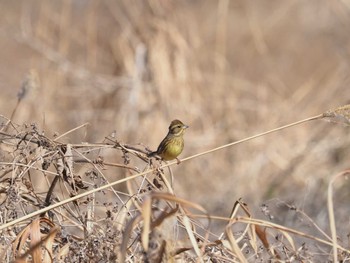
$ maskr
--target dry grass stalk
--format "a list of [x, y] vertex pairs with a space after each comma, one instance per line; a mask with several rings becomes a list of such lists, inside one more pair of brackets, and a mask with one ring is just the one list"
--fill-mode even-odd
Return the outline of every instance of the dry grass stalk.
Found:
[[335, 110], [330, 110], [322, 114], [323, 118], [329, 119], [330, 121], [340, 123], [347, 125], [350, 125], [350, 104], [336, 108]]
[[[331, 219], [333, 243], [293, 229], [254, 218], [249, 211], [248, 206], [240, 200], [236, 202], [229, 217], [224, 219], [228, 222], [220, 238], [210, 231], [209, 224], [217, 217], [208, 214], [202, 206], [175, 196], [175, 192], [165, 175], [164, 169], [177, 163], [173, 162], [165, 164], [152, 163], [147, 157], [147, 149], [124, 144], [109, 138], [102, 144], [68, 144], [60, 142], [63, 136], [51, 139], [43, 135], [36, 126], [26, 127], [23, 131], [18, 127], [2, 133], [2, 144], [7, 144], [7, 149], [3, 153], [9, 160], [1, 163], [4, 171], [1, 176], [1, 182], [7, 194], [4, 201], [16, 211], [16, 204], [29, 200], [33, 212], [24, 214], [0, 226], [0, 231], [11, 227], [21, 227], [20, 223], [39, 215], [48, 215], [60, 218], [59, 225], [51, 223], [51, 227], [67, 228], [64, 221], [74, 222], [76, 234], [70, 233], [72, 239], [85, 241], [83, 248], [91, 252], [86, 255], [92, 257], [98, 251], [91, 248], [91, 243], [103, 239], [106, 243], [99, 243], [98, 248], [108, 243], [109, 259], [127, 261], [133, 258], [155, 261], [184, 259], [189, 258], [204, 262], [209, 258], [214, 258], [218, 252], [228, 260], [248, 262], [248, 258], [243, 252], [248, 249], [252, 249], [254, 257], [260, 254], [259, 243], [265, 248], [262, 258], [281, 260], [297, 257], [300, 253], [295, 241], [295, 236], [311, 239], [346, 253], [350, 251], [334, 242], [335, 228]], [[45, 218], [36, 219], [25, 227], [14, 242], [14, 249], [24, 250], [25, 241], [31, 236], [32, 244], [26, 255], [30, 254], [38, 260], [50, 260], [58, 256], [65, 257], [80, 248], [79, 242], [69, 241], [60, 246], [59, 252], [54, 256], [52, 247], [57, 244], [57, 230], [53, 231], [45, 242], [41, 243], [39, 221], [52, 222]], [[274, 132], [306, 122], [333, 115], [348, 118], [348, 106], [296, 122], [204, 152], [183, 159], [182, 162]], [[54, 176], [52, 180], [47, 180], [47, 193], [44, 199], [37, 192], [33, 177]], [[125, 171], [126, 177], [109, 183], [104, 173], [106, 166], [117, 171]], [[100, 149], [115, 151], [124, 163], [105, 162]], [[120, 206], [113, 212], [108, 208], [112, 203], [103, 202], [101, 207], [105, 207], [106, 217], [99, 210], [103, 196], [109, 194]], [[189, 242], [177, 240], [176, 236], [169, 236], [170, 229], [166, 226], [169, 221], [181, 236], [188, 238]], [[270, 237], [270, 232], [276, 232], [282, 237], [279, 241], [289, 252], [280, 249]], [[136, 188], [129, 186], [124, 193], [109, 189], [114, 186], [119, 186], [126, 182], [133, 182]], [[77, 171], [78, 164], [86, 167], [85, 178], [81, 177]], [[246, 224], [238, 235], [233, 229], [242, 224]], [[45, 246], [47, 251], [43, 255], [39, 249], [39, 243]], [[23, 257], [14, 250], [13, 257], [20, 261]], [[30, 195], [26, 196], [18, 188], [25, 187]], [[64, 136], [86, 126], [82, 125], [64, 134]], [[197, 218], [204, 218], [210, 223], [203, 225]], [[193, 215], [191, 208], [200, 211], [202, 215]], [[91, 159], [90, 152], [97, 152], [97, 159]], [[96, 189], [87, 190], [91, 185], [98, 183]], [[104, 223], [100, 225], [97, 218], [102, 216]], [[10, 172], [15, 179], [11, 181], [8, 176]], [[13, 153], [17, 162], [10, 160]], [[103, 229], [101, 238], [101, 231], [97, 231], [97, 226]], [[120, 241], [116, 241], [114, 237], [121, 237]], [[39, 210], [36, 206], [46, 206]], [[113, 237], [108, 237], [108, 233], [113, 233]], [[139, 169], [140, 163], [145, 168]], [[247, 217], [241, 217], [240, 212]], [[336, 251], [333, 258], [337, 258]], [[332, 215], [330, 207], [330, 219]]]

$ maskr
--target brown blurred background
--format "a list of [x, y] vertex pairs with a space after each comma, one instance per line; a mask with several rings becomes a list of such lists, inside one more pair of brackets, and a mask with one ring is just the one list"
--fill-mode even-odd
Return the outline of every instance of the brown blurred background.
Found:
[[[0, 5], [0, 114], [10, 118], [18, 99], [18, 93], [25, 88], [26, 92], [13, 117], [15, 123], [36, 123], [50, 138], [55, 133], [61, 134], [86, 122], [90, 123], [87, 129], [80, 129], [64, 139], [68, 142], [100, 142], [115, 130], [117, 139], [130, 144], [142, 143], [154, 150], [165, 135], [170, 121], [176, 117], [190, 126], [185, 136], [186, 145], [182, 158], [286, 124], [316, 115], [350, 102], [350, 2], [317, 0], [305, 1], [250, 0], [190, 1], [151, 0], [143, 1], [83, 0], [41, 1], [37, 0], [9, 1], [1, 0]], [[327, 229], [326, 190], [331, 176], [350, 166], [349, 128], [322, 121], [314, 121], [183, 163], [173, 168], [175, 176], [175, 191], [178, 196], [203, 205], [212, 214], [227, 216], [236, 200], [242, 197], [256, 217], [264, 217], [259, 207], [265, 203], [276, 222], [285, 224], [294, 218], [280, 201], [296, 206], [310, 216], [319, 224]], [[346, 235], [349, 228], [349, 182], [337, 185], [335, 200], [337, 223], [341, 223]], [[105, 158], [113, 162], [113, 155]]]

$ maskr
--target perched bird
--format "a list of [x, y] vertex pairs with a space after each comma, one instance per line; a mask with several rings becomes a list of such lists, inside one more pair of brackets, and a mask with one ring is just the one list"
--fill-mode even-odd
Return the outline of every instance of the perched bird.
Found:
[[189, 127], [178, 120], [173, 120], [169, 126], [169, 130], [167, 135], [162, 141], [158, 147], [157, 151], [149, 153], [149, 157], [151, 157], [157, 155], [161, 157], [162, 159], [166, 161], [176, 159], [180, 162], [177, 158], [181, 153], [183, 151], [184, 145], [184, 141], [183, 137], [185, 129]]

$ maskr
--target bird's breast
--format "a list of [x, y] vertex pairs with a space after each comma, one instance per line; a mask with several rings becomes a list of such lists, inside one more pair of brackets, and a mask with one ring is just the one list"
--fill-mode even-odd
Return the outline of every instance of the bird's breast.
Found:
[[176, 138], [172, 138], [172, 140], [167, 146], [167, 147], [166, 151], [164, 151], [161, 157], [165, 160], [172, 160], [176, 158], [177, 158], [178, 155], [180, 155], [183, 149], [184, 145], [184, 141], [182, 137], [178, 138], [174, 137]]

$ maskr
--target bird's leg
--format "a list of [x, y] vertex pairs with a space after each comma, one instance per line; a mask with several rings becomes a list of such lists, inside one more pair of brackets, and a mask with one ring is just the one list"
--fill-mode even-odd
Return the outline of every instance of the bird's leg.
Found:
[[176, 158], [177, 162], [177, 166], [178, 165], [181, 163], [180, 159]]

